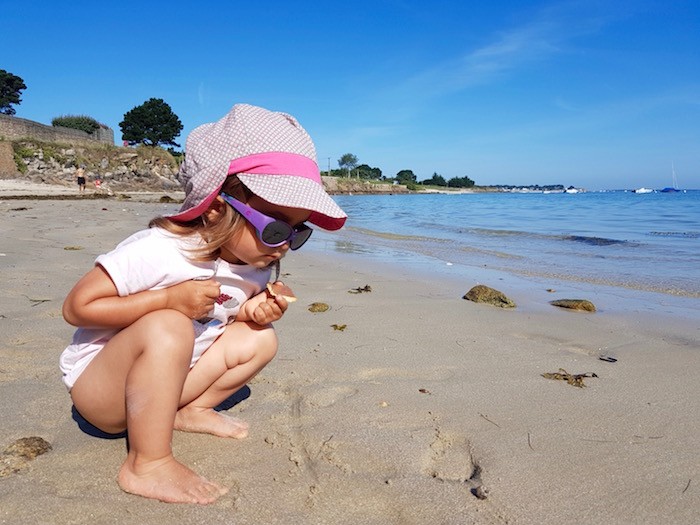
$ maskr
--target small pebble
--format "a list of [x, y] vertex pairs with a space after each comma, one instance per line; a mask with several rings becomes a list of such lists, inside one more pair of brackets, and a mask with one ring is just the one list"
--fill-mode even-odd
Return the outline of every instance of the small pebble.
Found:
[[487, 499], [488, 495], [488, 489], [483, 486], [484, 485], [480, 485], [472, 491], [474, 495], [474, 496], [481, 500], [483, 500]]

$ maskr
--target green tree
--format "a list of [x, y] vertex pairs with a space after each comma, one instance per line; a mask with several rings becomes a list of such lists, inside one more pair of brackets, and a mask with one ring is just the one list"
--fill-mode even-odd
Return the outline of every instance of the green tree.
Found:
[[338, 164], [341, 169], [345, 171], [347, 177], [350, 172], [358, 165], [358, 157], [351, 153], [347, 153], [343, 155], [338, 160]]
[[378, 168], [373, 168], [366, 164], [363, 164], [356, 167], [356, 173], [360, 179], [375, 180], [381, 180], [382, 176], [382, 171]]
[[13, 115], [17, 112], [11, 105], [19, 105], [21, 102], [20, 94], [27, 87], [24, 83], [23, 79], [5, 70], [0, 69], [0, 114]]
[[396, 174], [395, 180], [400, 184], [407, 184], [411, 183], [415, 184], [417, 181], [416, 175], [410, 170], [401, 170]]
[[183, 128], [181, 121], [173, 112], [170, 106], [161, 99], [151, 98], [143, 104], [132, 109], [124, 115], [124, 119], [119, 125], [122, 132], [122, 140], [126, 141], [131, 145], [142, 143], [146, 145], [153, 146], [164, 144], [172, 146], [181, 147], [173, 140], [180, 135]]
[[447, 184], [449, 187], [464, 188], [470, 188], [474, 186], [475, 182], [467, 176], [463, 177], [455, 177], [450, 179]]
[[442, 186], [447, 186], [447, 183], [445, 179], [440, 175], [435, 172], [434, 172], [431, 178], [426, 180], [422, 182], [422, 184]]

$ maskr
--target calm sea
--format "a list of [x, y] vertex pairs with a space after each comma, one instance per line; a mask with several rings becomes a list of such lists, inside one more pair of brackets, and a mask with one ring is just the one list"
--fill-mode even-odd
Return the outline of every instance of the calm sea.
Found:
[[319, 233], [315, 244], [322, 249], [359, 254], [392, 264], [411, 265], [422, 271], [430, 268], [468, 275], [477, 269], [487, 269], [515, 275], [608, 286], [621, 289], [638, 290], [694, 299], [700, 298], [700, 190], [676, 193], [590, 192], [574, 194], [502, 193], [336, 196], [336, 200], [349, 216], [346, 228], [333, 234]]

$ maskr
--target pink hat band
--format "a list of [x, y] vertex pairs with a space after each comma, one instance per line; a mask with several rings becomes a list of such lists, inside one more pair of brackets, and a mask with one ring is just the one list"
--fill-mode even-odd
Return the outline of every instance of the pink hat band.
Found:
[[[267, 152], [248, 155], [231, 161], [229, 165], [228, 174], [271, 175], [295, 176], [310, 180], [323, 187], [317, 163], [311, 159], [303, 155], [285, 152]], [[220, 186], [196, 206], [176, 216], [177, 220], [184, 221], [193, 219], [202, 214], [214, 199], [220, 190]]]
[[313, 180], [319, 184], [322, 184], [318, 167], [316, 163], [311, 159], [303, 155], [285, 152], [268, 152], [262, 153], [254, 154], [232, 160], [229, 166], [228, 174], [241, 174], [288, 175], [292, 175]]

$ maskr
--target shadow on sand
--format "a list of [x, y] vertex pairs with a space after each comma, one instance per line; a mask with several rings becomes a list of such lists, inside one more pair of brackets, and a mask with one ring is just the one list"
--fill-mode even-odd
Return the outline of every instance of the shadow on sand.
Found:
[[[108, 433], [101, 430], [93, 425], [85, 419], [81, 415], [73, 405], [72, 407], [72, 418], [77, 424], [81, 431], [91, 436], [103, 439], [119, 439], [127, 437], [127, 432], [114, 433]], [[218, 412], [228, 410], [243, 401], [249, 398], [251, 394], [250, 388], [246, 385], [232, 395], [214, 408]]]

